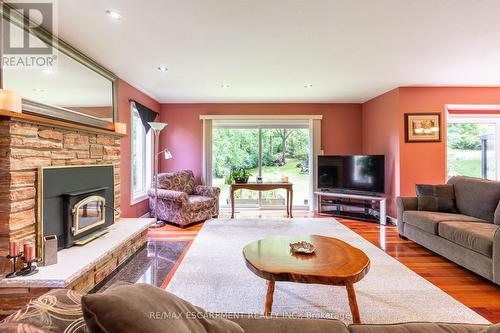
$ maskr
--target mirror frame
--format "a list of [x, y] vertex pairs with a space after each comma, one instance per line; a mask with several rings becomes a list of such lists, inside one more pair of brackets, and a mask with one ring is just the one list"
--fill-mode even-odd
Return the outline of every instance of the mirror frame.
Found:
[[[91, 58], [57, 37], [42, 27], [35, 25], [26, 26], [23, 22], [27, 19], [12, 6], [1, 1], [0, 4], [0, 59], [3, 59], [3, 26], [4, 20], [15, 24], [72, 59], [92, 70], [97, 74], [112, 82], [112, 122], [118, 122], [118, 77], [112, 72]], [[31, 100], [22, 98], [22, 107], [23, 113], [32, 114], [39, 116], [58, 119], [105, 129], [111, 129], [112, 127], [110, 122], [99, 118], [56, 106], [41, 103]], [[3, 90], [3, 61], [0, 61], [0, 86]], [[4, 7], [9, 8], [9, 15], [4, 9]]]

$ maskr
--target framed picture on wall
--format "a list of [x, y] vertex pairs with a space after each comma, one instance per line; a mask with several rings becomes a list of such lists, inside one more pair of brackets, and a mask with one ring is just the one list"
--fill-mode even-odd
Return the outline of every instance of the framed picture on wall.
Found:
[[418, 142], [441, 142], [441, 113], [405, 113], [405, 142], [411, 143]]

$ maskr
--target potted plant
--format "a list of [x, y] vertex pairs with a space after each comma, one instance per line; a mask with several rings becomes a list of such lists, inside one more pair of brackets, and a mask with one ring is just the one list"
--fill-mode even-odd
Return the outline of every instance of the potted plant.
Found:
[[247, 183], [249, 178], [251, 175], [247, 170], [240, 168], [241, 169], [237, 169], [233, 170], [225, 180], [226, 185], [227, 184], [238, 183]]

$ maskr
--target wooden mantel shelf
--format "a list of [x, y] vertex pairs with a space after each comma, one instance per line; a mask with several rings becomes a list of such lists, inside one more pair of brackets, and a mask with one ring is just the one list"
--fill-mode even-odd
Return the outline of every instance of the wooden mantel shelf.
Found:
[[36, 123], [37, 124], [42, 124], [48, 126], [87, 132], [101, 134], [109, 135], [118, 137], [122, 137], [127, 136], [124, 134], [116, 133], [114, 130], [114, 123], [108, 123], [108, 129], [100, 128], [95, 127], [56, 119], [43, 117], [35, 115], [23, 113], [18, 113], [0, 109], [0, 119], [6, 119], [13, 120]]

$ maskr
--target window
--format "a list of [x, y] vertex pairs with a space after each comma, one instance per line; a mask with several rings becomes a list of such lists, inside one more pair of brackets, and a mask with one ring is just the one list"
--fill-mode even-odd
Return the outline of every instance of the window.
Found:
[[499, 168], [500, 159], [497, 158], [500, 146], [497, 142], [499, 137], [500, 125], [500, 118], [496, 117], [477, 117], [461, 115], [448, 118], [447, 130], [447, 171], [448, 177], [457, 176], [469, 176], [497, 180], [500, 176], [498, 172]]
[[131, 184], [131, 203], [133, 204], [143, 200], [147, 197], [147, 190], [151, 187], [152, 171], [152, 131], [146, 133], [138, 112], [133, 103], [131, 103]]

